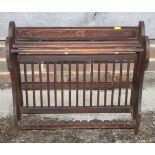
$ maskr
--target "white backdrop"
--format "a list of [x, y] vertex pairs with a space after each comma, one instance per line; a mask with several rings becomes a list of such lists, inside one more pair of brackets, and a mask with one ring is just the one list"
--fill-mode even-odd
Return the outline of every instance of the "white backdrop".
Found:
[[155, 13], [129, 13], [101, 12], [97, 13], [93, 12], [69, 13], [52, 13], [54, 12], [46, 13], [43, 12], [39, 13], [24, 13], [20, 12], [16, 13], [4, 13], [0, 12], [0, 39], [4, 40], [8, 32], [8, 24], [10, 20], [14, 20], [15, 21], [17, 26], [111, 26], [118, 25], [135, 26], [137, 25], [139, 20], [143, 20], [145, 21], [146, 29], [146, 33], [151, 39], [155, 38]]

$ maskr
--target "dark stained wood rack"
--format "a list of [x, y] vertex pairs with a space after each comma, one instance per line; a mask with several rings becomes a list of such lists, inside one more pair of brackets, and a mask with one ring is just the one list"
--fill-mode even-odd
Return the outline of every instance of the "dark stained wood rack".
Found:
[[[11, 76], [12, 83], [13, 103], [15, 125], [20, 129], [36, 129], [81, 128], [111, 128], [134, 129], [134, 133], [137, 134], [139, 129], [141, 114], [141, 103], [144, 72], [147, 68], [149, 60], [149, 40], [145, 33], [144, 22], [139, 22], [139, 26], [135, 27], [16, 27], [15, 22], [11, 21], [9, 25], [9, 35], [6, 39], [6, 55], [8, 66]], [[100, 120], [82, 121], [44, 121], [38, 120], [25, 124], [21, 124], [22, 115], [27, 114], [64, 114], [67, 113], [131, 113], [132, 119], [128, 121], [120, 120], [104, 121]]]

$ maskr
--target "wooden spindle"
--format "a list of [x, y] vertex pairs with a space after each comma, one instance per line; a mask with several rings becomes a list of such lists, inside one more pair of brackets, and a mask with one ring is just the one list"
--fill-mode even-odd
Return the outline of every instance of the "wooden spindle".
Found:
[[63, 62], [61, 62], [61, 103], [63, 107], [64, 105], [64, 96], [63, 83], [64, 83], [63, 76], [64, 76], [63, 73]]
[[92, 106], [92, 97], [93, 93], [92, 95], [92, 90], [93, 76], [93, 61], [91, 61], [91, 67], [90, 80], [90, 106]]
[[39, 62], [39, 76], [40, 90], [40, 100], [41, 108], [43, 105], [43, 100], [42, 87], [42, 73], [41, 66], [41, 62]]
[[49, 64], [47, 62], [46, 66], [47, 78], [47, 94], [48, 104], [48, 108], [50, 105], [50, 91], [49, 78]]
[[69, 62], [69, 107], [71, 107], [71, 62]]
[[108, 67], [108, 63], [106, 61], [105, 66], [105, 83], [104, 96], [104, 106], [106, 106], [107, 96], [107, 75]]
[[34, 77], [35, 79], [34, 74], [34, 64], [31, 64], [32, 76], [32, 83], [33, 97], [33, 106], [35, 107], [36, 106], [35, 93], [35, 81]]
[[25, 89], [26, 103], [26, 107], [28, 107], [28, 92], [27, 79], [27, 66], [28, 65], [24, 64], [24, 75], [25, 83], [24, 81], [25, 85]]
[[115, 76], [115, 62], [113, 62], [113, 66], [112, 77], [112, 87], [111, 100], [111, 106], [113, 106], [114, 94], [114, 90]]
[[79, 77], [79, 66], [77, 61], [76, 64], [76, 106], [78, 106], [78, 91]]
[[126, 80], [126, 87], [125, 100], [125, 106], [127, 106], [128, 94], [129, 80], [129, 76], [130, 66], [130, 62], [127, 63], [127, 67]]
[[121, 61], [120, 64], [120, 68], [119, 81], [119, 87], [118, 100], [118, 106], [120, 106], [121, 98], [121, 93], [122, 79], [122, 67], [123, 63]]
[[56, 75], [57, 77], [56, 68], [56, 62], [54, 62], [54, 96], [55, 102], [55, 106], [57, 106], [57, 91], [56, 84], [57, 79]]
[[99, 102], [100, 100], [100, 79], [101, 81], [100, 72], [100, 68], [101, 64], [102, 63], [98, 62], [98, 82], [99, 84], [97, 92], [97, 106], [101, 105], [100, 104]]
[[85, 106], [85, 90], [86, 76], [86, 62], [84, 62], [83, 67], [83, 106]]

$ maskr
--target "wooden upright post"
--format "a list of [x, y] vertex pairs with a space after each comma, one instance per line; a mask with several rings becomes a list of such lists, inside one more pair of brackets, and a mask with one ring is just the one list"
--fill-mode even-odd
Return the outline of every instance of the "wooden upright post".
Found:
[[8, 36], [5, 43], [6, 51], [6, 57], [8, 65], [8, 69], [10, 72], [12, 84], [13, 100], [13, 112], [15, 125], [17, 125], [17, 120], [19, 120], [21, 119], [20, 106], [23, 105], [23, 101], [21, 85], [20, 67], [19, 62], [17, 62], [17, 55], [12, 53], [11, 54], [11, 49], [15, 40], [15, 24], [14, 22], [10, 22], [9, 27], [9, 38]]

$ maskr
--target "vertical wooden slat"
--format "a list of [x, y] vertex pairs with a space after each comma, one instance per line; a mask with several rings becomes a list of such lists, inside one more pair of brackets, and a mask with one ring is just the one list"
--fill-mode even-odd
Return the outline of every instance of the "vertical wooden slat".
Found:
[[101, 64], [102, 63], [98, 62], [98, 80], [99, 86], [97, 87], [99, 87], [97, 91], [97, 106], [101, 105], [100, 104], [99, 102], [100, 100], [100, 78], [101, 80], [100, 73], [100, 68]]
[[129, 80], [129, 76], [130, 66], [130, 62], [127, 63], [127, 67], [126, 80], [126, 87], [125, 100], [125, 106], [127, 106], [128, 94]]
[[25, 89], [26, 103], [26, 107], [28, 107], [28, 92], [27, 79], [27, 67], [26, 66], [28, 65], [24, 64], [24, 73], [25, 85]]
[[120, 62], [120, 69], [119, 82], [119, 88], [118, 101], [118, 106], [120, 106], [121, 97], [121, 93], [122, 79], [122, 62]]
[[47, 92], [48, 104], [48, 108], [50, 105], [50, 91], [49, 78], [49, 64], [47, 62], [46, 66], [47, 78]]
[[41, 63], [39, 61], [39, 75], [40, 89], [40, 103], [42, 107], [43, 105], [43, 100], [42, 87], [42, 76]]
[[105, 83], [104, 96], [104, 106], [106, 106], [107, 96], [107, 74], [108, 68], [108, 64], [109, 63], [105, 62]]
[[114, 82], [115, 78], [115, 62], [113, 62], [113, 66], [112, 77], [112, 87], [111, 100], [111, 106], [113, 106], [114, 94], [114, 84], [115, 80]]
[[63, 62], [61, 62], [61, 105], [64, 106], [64, 96], [63, 83], [64, 83], [63, 76]]
[[93, 61], [91, 61], [91, 67], [90, 80], [90, 106], [92, 106], [92, 90], [93, 76]]
[[85, 89], [86, 75], [86, 62], [84, 62], [83, 67], [83, 106], [85, 106]]
[[34, 77], [35, 79], [34, 74], [34, 64], [31, 64], [32, 76], [32, 83], [33, 97], [33, 106], [35, 107], [36, 106], [35, 93], [35, 82]]
[[57, 94], [56, 81], [57, 80], [56, 75], [57, 77], [56, 70], [56, 62], [54, 62], [54, 96], [55, 102], [55, 106], [57, 106]]
[[71, 107], [71, 62], [69, 62], [69, 107]]
[[78, 106], [78, 90], [79, 76], [79, 69], [78, 62], [76, 62], [76, 106]]

